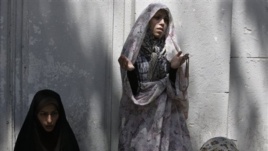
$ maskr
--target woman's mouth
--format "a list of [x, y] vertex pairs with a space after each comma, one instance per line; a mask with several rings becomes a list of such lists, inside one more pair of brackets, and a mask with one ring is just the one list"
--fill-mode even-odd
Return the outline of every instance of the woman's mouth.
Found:
[[163, 32], [163, 28], [157, 28], [157, 30]]
[[54, 129], [54, 126], [52, 125], [48, 125], [50, 126], [45, 126], [45, 129], [50, 131]]

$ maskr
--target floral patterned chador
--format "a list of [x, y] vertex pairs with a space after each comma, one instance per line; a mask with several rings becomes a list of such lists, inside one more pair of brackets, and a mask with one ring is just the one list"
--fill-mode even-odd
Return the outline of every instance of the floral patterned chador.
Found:
[[[177, 40], [174, 34], [174, 27], [172, 17], [169, 10], [165, 5], [157, 3], [151, 4], [144, 10], [135, 23], [125, 43], [121, 54], [125, 56], [135, 65], [135, 70], [132, 71], [128, 71], [121, 69], [121, 75], [123, 86], [123, 93], [120, 106], [120, 117], [121, 121], [120, 126], [119, 151], [192, 151], [190, 137], [186, 122], [188, 114], [187, 82], [188, 78], [185, 73], [186, 63], [185, 63], [175, 70], [170, 68], [170, 61], [178, 52], [178, 45], [174, 42]], [[169, 21], [166, 33], [164, 37], [159, 39], [154, 39], [148, 30], [148, 24], [150, 20], [159, 9], [164, 9], [168, 13]]]

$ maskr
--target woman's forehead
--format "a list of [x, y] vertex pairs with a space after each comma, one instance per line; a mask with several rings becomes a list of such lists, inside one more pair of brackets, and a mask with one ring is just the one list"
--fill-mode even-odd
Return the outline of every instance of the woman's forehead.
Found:
[[48, 105], [52, 105], [51, 104], [55, 106], [57, 109], [59, 106], [59, 105], [58, 101], [54, 98], [45, 98], [41, 100], [38, 104], [36, 110], [38, 111], [42, 109], [44, 107]]
[[55, 104], [48, 104], [44, 106], [40, 109], [40, 112], [49, 112], [57, 110], [57, 106], [56, 108]]

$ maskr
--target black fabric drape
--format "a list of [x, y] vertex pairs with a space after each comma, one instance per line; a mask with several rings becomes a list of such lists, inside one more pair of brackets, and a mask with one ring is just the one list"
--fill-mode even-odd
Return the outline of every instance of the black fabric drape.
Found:
[[[65, 112], [59, 94], [51, 90], [45, 89], [47, 90], [42, 90], [37, 92], [34, 97], [30, 106], [30, 108], [20, 131], [16, 142], [14, 151], [79, 151], [79, 147], [77, 141], [73, 132], [66, 118]], [[41, 100], [51, 98], [56, 100], [58, 105], [58, 109], [59, 117], [57, 123], [52, 132], [46, 132], [42, 127], [40, 123], [37, 118], [37, 108]]]

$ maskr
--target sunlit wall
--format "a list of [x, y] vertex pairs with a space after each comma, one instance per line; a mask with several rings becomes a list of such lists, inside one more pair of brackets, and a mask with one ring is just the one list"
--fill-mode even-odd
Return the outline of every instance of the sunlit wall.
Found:
[[267, 90], [268, 86], [267, 78], [268, 34], [268, 2], [264, 0], [241, 0], [237, 1], [227, 0], [107, 0], [0, 0], [0, 8], [0, 112], [0, 148], [4, 151], [12, 151], [19, 131], [29, 108], [33, 96], [38, 90], [47, 88], [55, 90], [61, 95], [68, 120], [78, 140], [79, 145], [82, 151], [92, 150], [99, 151], [116, 151], [118, 140], [118, 108], [122, 90], [121, 89], [120, 69], [117, 60], [125, 40], [135, 20], [146, 6], [152, 2], [162, 2], [170, 8], [174, 21], [179, 44], [182, 50], [190, 54], [190, 77], [189, 96], [190, 106], [188, 124], [194, 149], [198, 150], [205, 141], [212, 137], [221, 136], [235, 139], [239, 149], [243, 151], [258, 151], [268, 150]]

